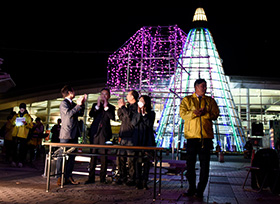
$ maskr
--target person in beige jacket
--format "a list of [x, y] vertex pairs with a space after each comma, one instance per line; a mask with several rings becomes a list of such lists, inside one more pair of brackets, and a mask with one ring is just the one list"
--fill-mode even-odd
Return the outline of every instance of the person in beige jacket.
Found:
[[[212, 140], [214, 137], [213, 129], [213, 125], [212, 121], [217, 119], [219, 115], [219, 109], [215, 100], [211, 97], [205, 95], [207, 88], [205, 79], [197, 79], [194, 84], [195, 92], [191, 95], [184, 97], [180, 105], [180, 115], [184, 122], [184, 135], [187, 140], [187, 144], [186, 148], [187, 152], [187, 171], [186, 176], [189, 183], [189, 188], [187, 192], [182, 194], [185, 196], [194, 196], [202, 198], [205, 189], [208, 181], [209, 174], [210, 156], [210, 152], [213, 148], [213, 144]], [[198, 184], [196, 188], [196, 178], [195, 167], [197, 155], [199, 155], [200, 165], [200, 176]]]

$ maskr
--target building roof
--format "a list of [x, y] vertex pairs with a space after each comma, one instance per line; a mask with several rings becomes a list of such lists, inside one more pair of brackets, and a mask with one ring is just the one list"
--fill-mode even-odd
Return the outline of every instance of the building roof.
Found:
[[[3, 110], [15, 107], [19, 105], [21, 103], [26, 103], [26, 104], [40, 101], [57, 99], [58, 98], [62, 98], [60, 90], [66, 84], [59, 83], [55, 83], [57, 84], [52, 84], [42, 87], [35, 87], [24, 90], [8, 92], [0, 95], [0, 110]], [[99, 79], [84, 80], [80, 81], [76, 81], [68, 82], [74, 87], [76, 95], [86, 94], [93, 93], [98, 93], [101, 89], [102, 88], [106, 86], [106, 79], [104, 78], [97, 78]]]
[[260, 89], [265, 89], [280, 90], [280, 79], [278, 78], [257, 77], [254, 76], [229, 76], [231, 88], [241, 88]]

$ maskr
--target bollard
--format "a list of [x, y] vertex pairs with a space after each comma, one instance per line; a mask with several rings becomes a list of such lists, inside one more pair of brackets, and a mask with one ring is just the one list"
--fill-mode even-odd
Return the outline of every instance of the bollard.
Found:
[[218, 152], [218, 158], [219, 162], [222, 162], [220, 163], [224, 162], [224, 156], [223, 152]]

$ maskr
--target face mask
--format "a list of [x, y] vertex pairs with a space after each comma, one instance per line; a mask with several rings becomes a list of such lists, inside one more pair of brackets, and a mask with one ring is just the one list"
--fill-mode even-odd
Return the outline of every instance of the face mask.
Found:
[[143, 102], [139, 101], [138, 104], [138, 105], [141, 109], [144, 105]]

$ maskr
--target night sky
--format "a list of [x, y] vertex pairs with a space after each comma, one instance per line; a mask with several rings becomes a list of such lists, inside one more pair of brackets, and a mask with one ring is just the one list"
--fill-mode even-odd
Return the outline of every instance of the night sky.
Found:
[[[192, 20], [195, 10], [199, 5], [203, 5], [208, 21], [208, 27], [214, 38], [219, 53], [223, 61], [223, 65], [226, 75], [233, 75], [278, 77], [280, 50], [280, 44], [278, 27], [280, 18], [277, 6], [269, 1], [263, 1], [251, 4], [246, 1], [199, 1], [189, 0], [191, 1], [172, 1], [155, 3], [155, 1], [129, 1], [131, 5], [119, 2], [111, 3], [107, 1], [103, 3], [92, 1], [93, 5], [86, 3], [61, 4], [53, 3], [28, 4], [0, 5], [0, 58], [4, 58], [4, 63], [1, 67], [3, 71], [8, 72], [17, 85], [16, 89], [23, 89], [35, 86], [43, 86], [53, 83], [69, 82], [75, 80], [93, 79], [106, 76], [108, 56], [120, 47], [138, 30], [143, 26], [172, 25], [176, 24], [187, 33], [193, 27]], [[152, 6], [150, 2], [154, 2]]]

